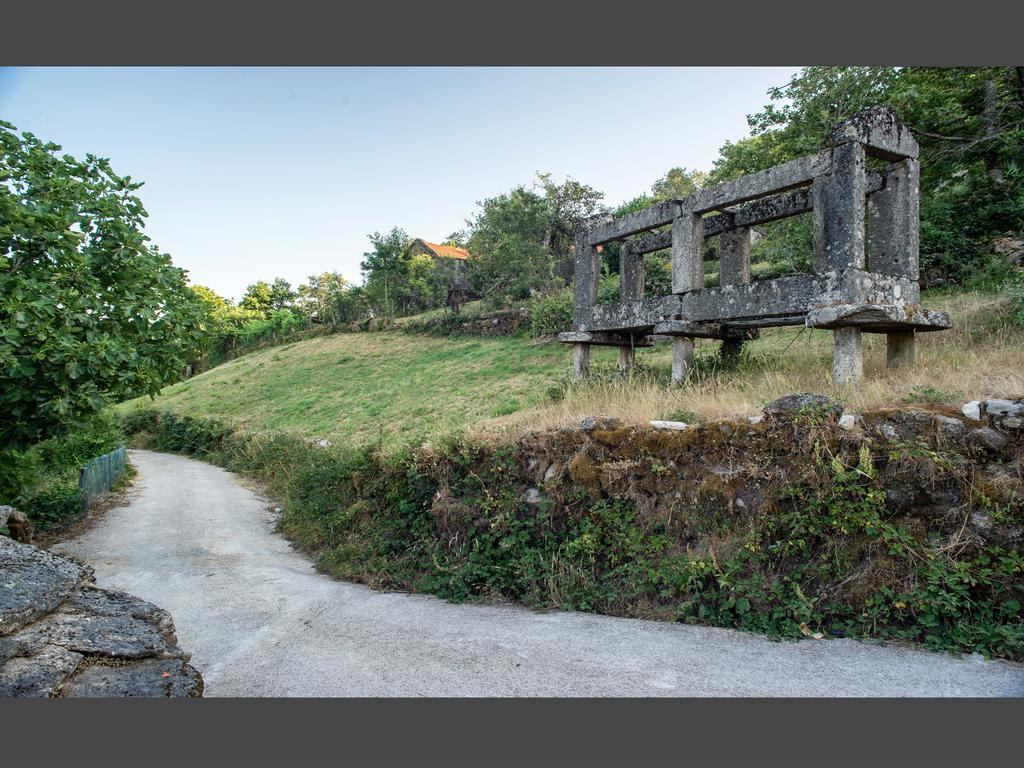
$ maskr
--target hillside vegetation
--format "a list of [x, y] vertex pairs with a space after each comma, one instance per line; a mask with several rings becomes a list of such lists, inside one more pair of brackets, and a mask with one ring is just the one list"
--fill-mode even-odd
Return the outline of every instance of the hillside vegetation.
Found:
[[[336, 334], [252, 353], [165, 389], [152, 405], [181, 414], [219, 417], [252, 431], [279, 431], [354, 445], [410, 446], [458, 430], [516, 433], [572, 425], [587, 415], [615, 416], [630, 424], [657, 418], [689, 421], [752, 414], [777, 397], [796, 391], [815, 391], [838, 395], [853, 409], [908, 402], [950, 402], [1024, 392], [1024, 331], [1012, 324], [1005, 300], [998, 295], [976, 292], [956, 294], [932, 293], [924, 303], [952, 311], [954, 329], [919, 337], [918, 365], [910, 370], [886, 371], [883, 335], [865, 335], [866, 380], [856, 392], [836, 393], [830, 379], [831, 333], [795, 328], [770, 330], [748, 346], [740, 368], [723, 370], [717, 358], [718, 345], [708, 341], [697, 348], [698, 363], [690, 382], [682, 388], [669, 388], [670, 348], [666, 345], [637, 351], [638, 373], [627, 383], [616, 373], [614, 349], [595, 349], [593, 367], [597, 374], [589, 384], [577, 386], [568, 384], [569, 350], [556, 342], [514, 337], [439, 337], [392, 332]], [[146, 399], [122, 407], [150, 406]]]
[[249, 429], [283, 431], [362, 446], [376, 442], [391, 445], [419, 442], [430, 435], [459, 429], [542, 403], [549, 388], [556, 386], [565, 364], [566, 350], [555, 343], [539, 344], [512, 338], [444, 338], [415, 336], [391, 331], [336, 335], [289, 344], [247, 355], [165, 389], [155, 405], [186, 414], [224, 417]]

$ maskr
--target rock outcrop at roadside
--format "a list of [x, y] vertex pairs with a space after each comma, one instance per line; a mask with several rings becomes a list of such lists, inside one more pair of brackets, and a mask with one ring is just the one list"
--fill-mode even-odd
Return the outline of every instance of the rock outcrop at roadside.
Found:
[[189, 664], [189, 656], [178, 647], [172, 618], [166, 611], [128, 594], [97, 588], [90, 568], [36, 547], [0, 535], [0, 697], [201, 697], [204, 683], [198, 671]]

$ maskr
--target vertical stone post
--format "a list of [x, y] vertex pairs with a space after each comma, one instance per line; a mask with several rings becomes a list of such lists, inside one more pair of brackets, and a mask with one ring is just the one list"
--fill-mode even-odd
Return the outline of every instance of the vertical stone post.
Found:
[[671, 380], [674, 385], [684, 382], [694, 363], [694, 338], [683, 336], [674, 336], [673, 341], [673, 350]]
[[[828, 174], [815, 180], [813, 189], [814, 203], [813, 217], [814, 231], [814, 271], [818, 273], [843, 272], [852, 269], [864, 270], [866, 264], [864, 235], [865, 223], [865, 153], [863, 144], [852, 141], [835, 146], [832, 153], [832, 166]], [[834, 330], [834, 354], [833, 373], [835, 382], [840, 386], [854, 385], [860, 382], [863, 372], [860, 328], [842, 327]]]
[[572, 377], [573, 381], [578, 382], [585, 380], [589, 375], [590, 351], [590, 345], [585, 343], [575, 343], [573, 346], [573, 368]]
[[915, 360], [915, 332], [911, 330], [891, 333], [886, 334], [887, 342], [887, 368], [913, 367]]
[[724, 232], [720, 236], [720, 285], [733, 285], [748, 284], [751, 280], [750, 261], [751, 231], [749, 227], [738, 227]]
[[628, 238], [622, 241], [620, 249], [620, 298], [623, 302], [643, 298], [644, 294], [645, 274], [644, 258], [643, 254], [634, 254], [632, 250], [633, 238]]
[[858, 384], [861, 380], [863, 375], [862, 344], [861, 329], [847, 326], [834, 329], [834, 354], [833, 377], [837, 386], [844, 387]]
[[863, 145], [856, 142], [837, 145], [833, 150], [831, 171], [826, 175], [815, 179], [813, 190], [814, 270], [818, 274], [854, 268], [863, 270], [866, 266], [864, 235], [865, 211], [865, 154]]
[[[703, 264], [704, 242], [704, 223], [701, 215], [685, 210], [672, 223], [672, 291], [677, 294], [699, 289], [704, 287], [704, 269]], [[673, 338], [673, 355], [671, 380], [675, 385], [684, 382], [694, 361], [694, 341], [692, 337], [678, 336]]]
[[[587, 228], [581, 227], [577, 233], [575, 245], [575, 262], [573, 296], [574, 301], [573, 322], [573, 330], [584, 331], [590, 319], [591, 309], [597, 299], [600, 259], [597, 248], [587, 243]], [[585, 379], [589, 374], [590, 345], [585, 343], [573, 344], [573, 379], [577, 381]]]
[[672, 291], [677, 294], [704, 287], [703, 255], [704, 251], [704, 222], [701, 216], [684, 210], [682, 214], [672, 222], [671, 268], [672, 272]]
[[632, 346], [620, 346], [618, 357], [618, 368], [623, 377], [628, 377], [631, 373], [634, 365], [635, 357], [635, 352]]
[[[750, 257], [751, 233], [749, 227], [739, 227], [722, 233], [720, 237], [720, 286], [748, 284], [751, 280]], [[742, 354], [743, 340], [736, 338], [729, 338], [722, 341], [720, 356], [723, 363], [729, 367], [737, 364]]]
[[[867, 197], [868, 223], [868, 268], [871, 272], [907, 277], [916, 283], [919, 278], [919, 164], [917, 159], [908, 158], [891, 165], [887, 169], [884, 188]], [[887, 364], [889, 368], [912, 366], [915, 358], [915, 336], [912, 330], [887, 334]], [[902, 296], [905, 301], [912, 303], [919, 301], [919, 294]]]
[[[643, 298], [644, 290], [645, 272], [643, 254], [634, 254], [632, 250], [633, 238], [627, 238], [621, 242], [620, 253], [620, 301], [626, 302]], [[618, 365], [623, 376], [629, 376], [634, 366], [635, 354], [633, 345], [619, 347]]]
[[882, 274], [904, 276], [916, 281], [919, 277], [919, 161], [909, 158], [890, 165], [886, 170], [884, 187], [868, 196], [867, 200], [868, 222], [868, 249], [867, 262], [869, 271]]

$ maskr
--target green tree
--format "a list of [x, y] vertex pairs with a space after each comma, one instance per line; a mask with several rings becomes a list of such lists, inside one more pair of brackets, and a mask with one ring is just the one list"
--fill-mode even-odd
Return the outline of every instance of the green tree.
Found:
[[249, 322], [261, 318], [260, 313], [234, 304], [211, 289], [202, 285], [192, 285], [191, 289], [201, 303], [205, 313], [205, 325], [208, 332], [215, 334], [237, 329]]
[[685, 198], [705, 185], [709, 174], [699, 171], [691, 171], [681, 167], [673, 167], [652, 185], [652, 194], [656, 202]]
[[361, 267], [365, 282], [364, 287], [367, 297], [377, 312], [384, 317], [392, 318], [396, 316], [400, 291], [398, 286], [404, 279], [408, 250], [409, 238], [402, 229], [396, 227], [386, 234], [375, 232], [368, 236], [372, 246], [372, 250], [364, 254]]
[[352, 286], [340, 273], [332, 271], [310, 276], [308, 282], [299, 286], [298, 299], [301, 308], [312, 321], [333, 325], [352, 320], [358, 317], [363, 310], [362, 291], [356, 286]]
[[474, 291], [494, 304], [507, 299], [521, 299], [529, 296], [531, 290], [552, 282], [554, 277], [554, 259], [551, 250], [544, 245], [550, 229], [547, 201], [535, 192], [519, 186], [509, 192], [479, 203], [481, 210], [470, 223], [469, 251], [475, 256], [470, 264], [469, 279]]
[[261, 280], [248, 286], [239, 303], [241, 307], [257, 314], [262, 317], [266, 317], [270, 312], [272, 308], [271, 285], [265, 281]]
[[370, 306], [379, 314], [388, 318], [442, 306], [446, 298], [450, 280], [448, 271], [440, 268], [436, 260], [425, 254], [413, 254], [410, 248], [411, 241], [403, 230], [396, 227], [384, 235], [378, 232], [368, 235], [373, 249], [365, 254], [361, 266], [365, 281], [363, 293]]
[[263, 317], [268, 317], [273, 310], [286, 309], [292, 307], [297, 296], [296, 292], [292, 290], [291, 284], [283, 278], [277, 277], [271, 283], [261, 280], [248, 286], [240, 302], [240, 306], [248, 310], [258, 313]]
[[493, 303], [528, 298], [532, 292], [546, 293], [562, 285], [571, 274], [572, 250], [575, 232], [582, 221], [598, 211], [603, 194], [570, 178], [561, 184], [553, 182], [550, 174], [539, 174], [534, 190], [519, 186], [508, 193], [484, 200], [476, 217], [468, 223], [470, 227], [468, 247], [475, 257], [470, 263], [470, 281], [475, 291]]
[[248, 324], [263, 320], [263, 315], [257, 311], [233, 304], [206, 286], [194, 285], [189, 288], [198, 299], [203, 309], [204, 317], [204, 333], [199, 347], [200, 358], [194, 362], [194, 371], [220, 362], [225, 354], [236, 346], [238, 336]]
[[571, 246], [573, 246], [576, 229], [582, 221], [597, 212], [604, 194], [569, 177], [560, 185], [552, 181], [550, 173], [537, 173], [537, 184], [543, 192], [547, 207], [548, 224], [544, 241], [545, 247], [551, 251], [556, 260], [568, 254]]
[[292, 307], [297, 297], [297, 293], [293, 291], [290, 283], [283, 278], [278, 277], [274, 279], [273, 283], [269, 286], [269, 295], [270, 309], [275, 310], [286, 309]]
[[441, 268], [437, 260], [427, 254], [413, 254], [409, 253], [404, 263], [404, 280], [399, 283], [399, 300], [402, 306], [403, 315], [419, 311], [423, 311], [444, 305], [452, 280], [452, 274], [449, 270]]
[[[713, 183], [737, 177], [817, 150], [829, 144], [832, 126], [856, 112], [879, 103], [890, 104], [915, 136], [921, 148], [921, 239], [923, 267], [932, 262], [943, 266], [955, 276], [965, 277], [987, 267], [988, 240], [999, 234], [1024, 227], [1024, 75], [1021, 67], [951, 68], [909, 67], [808, 67], [787, 84], [769, 91], [771, 102], [748, 119], [753, 136], [724, 146], [710, 176]], [[807, 240], [806, 227], [779, 227], [779, 233]]]
[[0, 372], [0, 452], [18, 451], [44, 439], [57, 435], [109, 404], [130, 397], [157, 393], [163, 385], [179, 378], [203, 334], [204, 308], [187, 284], [185, 272], [173, 266], [170, 257], [149, 244], [143, 229], [146, 212], [135, 192], [142, 185], [115, 173], [106, 159], [87, 154], [83, 160], [59, 153], [60, 147], [0, 121]]

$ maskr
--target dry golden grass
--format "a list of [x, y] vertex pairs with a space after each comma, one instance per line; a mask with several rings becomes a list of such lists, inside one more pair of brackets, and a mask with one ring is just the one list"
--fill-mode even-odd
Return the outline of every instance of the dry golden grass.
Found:
[[652, 419], [713, 419], [757, 414], [766, 403], [794, 391], [824, 393], [844, 402], [852, 410], [918, 401], [956, 402], [1024, 393], [1024, 331], [1011, 325], [1003, 300], [990, 294], [966, 293], [929, 296], [925, 306], [949, 310], [953, 317], [952, 330], [918, 335], [916, 367], [891, 371], [885, 368], [885, 336], [871, 333], [864, 336], [865, 378], [859, 387], [839, 391], [831, 378], [832, 333], [795, 328], [769, 329], [759, 339], [748, 344], [745, 359], [738, 369], [722, 370], [717, 361], [717, 342], [699, 343], [695, 371], [685, 387], [667, 386], [670, 354], [668, 345], [637, 352], [640, 373], [627, 381], [615, 376], [608, 361], [601, 364], [593, 382], [569, 388], [562, 400], [481, 423], [477, 430], [510, 438], [521, 432], [573, 426], [588, 415], [614, 416], [628, 423], [644, 423]]

